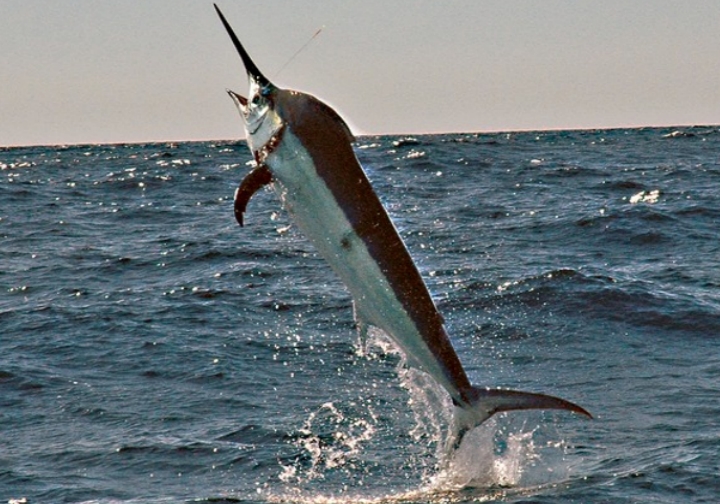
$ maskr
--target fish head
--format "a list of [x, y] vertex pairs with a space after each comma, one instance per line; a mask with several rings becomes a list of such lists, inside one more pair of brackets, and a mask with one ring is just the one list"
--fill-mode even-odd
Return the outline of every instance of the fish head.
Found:
[[231, 90], [226, 90], [235, 103], [243, 120], [248, 145], [254, 153], [270, 142], [281, 129], [284, 124], [275, 106], [275, 99], [277, 92], [277, 88], [269, 89], [260, 87], [256, 81], [251, 80], [249, 99]]
[[242, 60], [246, 70], [249, 84], [249, 90], [247, 98], [231, 90], [227, 91], [235, 103], [243, 119], [248, 145], [254, 153], [260, 150], [274, 138], [282, 128], [284, 124], [276, 106], [278, 95], [284, 92], [262, 74], [238, 39], [233, 30], [218, 7], [214, 6], [220, 18], [236, 48]]

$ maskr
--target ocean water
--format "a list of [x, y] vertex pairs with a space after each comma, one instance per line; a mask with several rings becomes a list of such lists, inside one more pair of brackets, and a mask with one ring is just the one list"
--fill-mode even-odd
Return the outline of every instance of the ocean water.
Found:
[[716, 503], [720, 492], [720, 129], [694, 128], [361, 137], [355, 146], [359, 157], [412, 253], [446, 321], [456, 349], [474, 384], [524, 389], [559, 395], [587, 407], [596, 417], [592, 422], [564, 412], [522, 412], [500, 415], [473, 431], [457, 453], [446, 449], [449, 401], [425, 375], [405, 369], [402, 356], [378, 333], [365, 354], [359, 349], [350, 300], [342, 285], [289, 220], [273, 192], [261, 191], [250, 203], [243, 229], [233, 219], [232, 192], [249, 168], [250, 155], [243, 142], [26, 147], [0, 149], [0, 502], [134, 502], [359, 503], [424, 502], [605, 503]]

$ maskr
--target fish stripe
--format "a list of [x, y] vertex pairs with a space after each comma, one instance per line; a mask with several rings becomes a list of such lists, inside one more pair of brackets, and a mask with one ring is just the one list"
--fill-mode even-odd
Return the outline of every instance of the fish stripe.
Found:
[[[291, 124], [293, 132], [311, 156], [319, 177], [323, 180], [358, 236], [363, 242], [385, 276], [394, 293], [412, 320], [427, 346], [446, 366], [447, 377], [463, 395], [471, 386], [457, 355], [443, 327], [443, 321], [412, 258], [360, 165], [353, 150], [347, 134], [348, 129], [334, 110], [310, 95], [299, 95], [294, 96], [295, 103], [288, 115], [295, 115], [285, 124]], [[307, 99], [308, 103], [297, 104], [299, 96]], [[340, 245], [348, 248], [349, 240]]]

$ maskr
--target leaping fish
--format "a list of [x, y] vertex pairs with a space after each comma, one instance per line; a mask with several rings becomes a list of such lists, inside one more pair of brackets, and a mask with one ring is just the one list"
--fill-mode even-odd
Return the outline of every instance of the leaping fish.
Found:
[[219, 8], [214, 6], [243, 62], [249, 82], [248, 98], [228, 89], [243, 119], [247, 142], [257, 165], [243, 180], [235, 194], [234, 207], [236, 220], [243, 226], [247, 203], [256, 191], [267, 184], [272, 184], [280, 195], [294, 222], [341, 279], [351, 294], [360, 332], [373, 325], [385, 332], [405, 354], [408, 365], [427, 373], [449, 394], [457, 410], [455, 416], [458, 446], [465, 432], [499, 412], [532, 409], [562, 409], [593, 418], [584, 408], [563, 399], [543, 394], [472, 386], [445, 330], [443, 319], [405, 245], [371, 185], [352, 149], [353, 136], [348, 126], [335, 110], [315, 97], [298, 91], [279, 88], [263, 75], [242, 45]]

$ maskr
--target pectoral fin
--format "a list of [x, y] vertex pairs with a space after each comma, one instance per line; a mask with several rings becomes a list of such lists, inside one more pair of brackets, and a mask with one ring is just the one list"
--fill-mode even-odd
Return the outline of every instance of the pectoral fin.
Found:
[[254, 193], [264, 186], [272, 182], [272, 174], [266, 165], [260, 165], [255, 168], [243, 179], [235, 193], [234, 198], [234, 214], [236, 219], [240, 226], [244, 226], [244, 215], [248, 203]]

